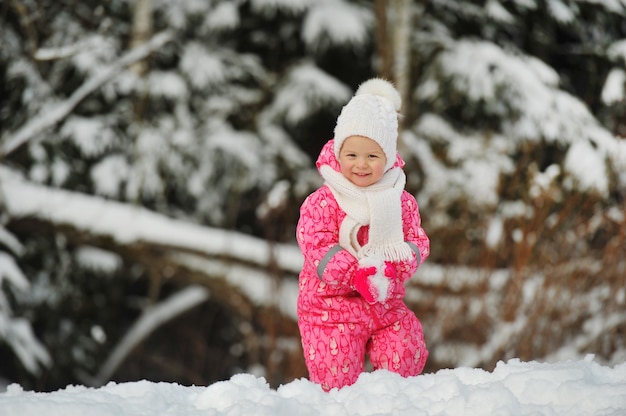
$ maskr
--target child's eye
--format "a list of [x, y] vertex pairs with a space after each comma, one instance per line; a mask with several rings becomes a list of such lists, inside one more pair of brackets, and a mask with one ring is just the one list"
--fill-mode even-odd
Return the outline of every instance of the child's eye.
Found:
[[369, 157], [373, 159], [378, 158], [378, 155], [372, 154], [370, 154]]

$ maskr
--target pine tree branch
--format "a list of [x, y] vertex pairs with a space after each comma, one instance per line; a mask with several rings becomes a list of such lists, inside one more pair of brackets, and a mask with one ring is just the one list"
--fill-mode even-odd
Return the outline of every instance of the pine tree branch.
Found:
[[148, 56], [154, 51], [159, 49], [173, 38], [171, 31], [165, 31], [156, 35], [146, 44], [129, 51], [118, 60], [95, 75], [91, 77], [66, 100], [53, 106], [54, 108], [44, 108], [34, 117], [16, 132], [5, 139], [0, 147], [0, 161], [46, 129], [53, 126], [68, 116], [71, 112], [81, 101], [119, 73], [126, 67]]

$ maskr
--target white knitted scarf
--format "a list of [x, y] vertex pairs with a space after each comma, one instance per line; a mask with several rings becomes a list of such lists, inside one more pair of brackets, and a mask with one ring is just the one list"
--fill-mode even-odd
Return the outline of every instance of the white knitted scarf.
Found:
[[[386, 261], [397, 261], [408, 260], [412, 258], [413, 252], [404, 239], [402, 216], [401, 196], [406, 182], [405, 173], [399, 168], [393, 168], [387, 171], [379, 181], [367, 187], [358, 187], [327, 164], [319, 168], [322, 175], [337, 201], [339, 205], [347, 214], [340, 227], [339, 243], [341, 247], [347, 250], [360, 260], [366, 257], [376, 257]], [[369, 234], [368, 243], [362, 246], [358, 243], [357, 236], [358, 231], [361, 227], [369, 224]]]

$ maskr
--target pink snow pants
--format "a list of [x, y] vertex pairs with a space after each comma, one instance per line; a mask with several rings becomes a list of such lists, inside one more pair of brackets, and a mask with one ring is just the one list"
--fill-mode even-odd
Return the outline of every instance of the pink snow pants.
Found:
[[393, 300], [384, 304], [369, 305], [359, 296], [337, 296], [317, 299], [321, 304], [311, 312], [300, 316], [299, 323], [305, 360], [309, 373], [310, 380], [321, 385], [325, 391], [353, 384], [364, 370], [366, 353], [374, 369], [385, 369], [399, 374], [405, 377], [419, 375], [422, 371], [428, 356], [421, 323], [412, 311], [400, 300]]

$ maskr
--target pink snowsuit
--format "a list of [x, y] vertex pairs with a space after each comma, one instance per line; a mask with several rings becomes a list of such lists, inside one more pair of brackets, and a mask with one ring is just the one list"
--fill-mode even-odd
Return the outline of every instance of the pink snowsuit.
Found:
[[[417, 203], [414, 197], [404, 190], [401, 197], [403, 229], [406, 241], [413, 248], [414, 254], [412, 261], [394, 263], [398, 278], [391, 282], [391, 297], [385, 302], [371, 305], [352, 287], [352, 276], [358, 265], [358, 260], [350, 253], [339, 246], [339, 231], [346, 214], [339, 206], [329, 187], [324, 185], [307, 197], [300, 208], [300, 217], [297, 227], [297, 240], [304, 257], [304, 265], [299, 277], [298, 322], [305, 359], [311, 380], [321, 385], [325, 391], [353, 384], [364, 370], [366, 352], [374, 369], [387, 369], [405, 377], [421, 374], [428, 356], [420, 321], [402, 300], [405, 294], [404, 282], [411, 277], [430, 252], [430, 241], [421, 226], [421, 220]], [[323, 165], [328, 165], [337, 171], [341, 171], [333, 150], [333, 139], [323, 147], [317, 162], [318, 170]], [[358, 233], [359, 244], [367, 243], [369, 226], [363, 226]], [[404, 161], [398, 156], [395, 166], [404, 167]]]

